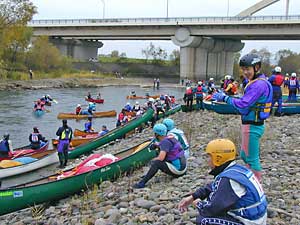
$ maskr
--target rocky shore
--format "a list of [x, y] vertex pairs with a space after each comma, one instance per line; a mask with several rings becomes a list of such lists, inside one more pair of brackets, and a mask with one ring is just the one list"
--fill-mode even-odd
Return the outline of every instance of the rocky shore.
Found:
[[[68, 78], [46, 79], [37, 79], [24, 81], [24, 80], [15, 81], [9, 80], [4, 80], [0, 81], [0, 91], [5, 90], [33, 90], [40, 89], [61, 88], [92, 88], [110, 86], [121, 86], [126, 85], [146, 87], [152, 87], [153, 83], [152, 79], [143, 77], [139, 78], [126, 78], [122, 79], [118, 78], [109, 77], [105, 78]], [[168, 79], [167, 81], [162, 80], [163, 87], [164, 86], [176, 87], [178, 85], [173, 83], [168, 83]]]
[[[138, 190], [130, 188], [148, 169], [147, 165], [139, 169], [135, 170], [133, 174], [125, 175], [113, 182], [106, 181], [86, 192], [59, 201], [55, 204], [48, 206], [43, 205], [26, 209], [0, 217], [1, 224], [45, 224], [50, 225], [71, 224], [77, 225], [82, 224], [97, 225], [120, 224], [118, 225], [151, 224], [159, 225], [168, 224], [172, 225], [187, 224], [194, 224], [197, 213], [196, 209], [191, 206], [187, 212], [182, 214], [177, 210], [177, 205], [183, 196], [210, 181], [212, 177], [208, 176], [208, 167], [203, 157], [205, 147], [208, 142], [215, 138], [228, 138], [234, 141], [239, 147], [240, 143], [240, 116], [222, 115], [206, 111], [205, 112], [177, 113], [172, 117], [180, 128], [184, 130], [191, 144], [191, 150], [192, 156], [188, 159], [189, 165], [187, 175], [177, 179], [172, 178], [160, 172], [149, 182], [146, 188]], [[281, 117], [271, 117], [266, 123], [266, 130], [261, 142], [261, 157], [264, 170], [263, 177], [263, 184], [269, 204], [267, 224], [272, 225], [286, 224], [293, 225], [300, 225], [300, 162], [299, 157], [300, 149], [299, 145], [300, 141], [299, 131], [300, 123], [300, 115]], [[134, 135], [129, 138], [98, 149], [99, 152], [116, 152], [142, 141], [152, 136], [152, 130], [146, 129], [143, 133]]]

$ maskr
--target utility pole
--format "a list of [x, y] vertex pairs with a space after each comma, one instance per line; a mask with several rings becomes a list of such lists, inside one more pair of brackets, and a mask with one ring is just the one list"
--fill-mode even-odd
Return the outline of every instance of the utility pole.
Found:
[[105, 0], [101, 0], [103, 5], [103, 10], [102, 14], [103, 16], [103, 20], [105, 17]]
[[166, 16], [168, 19], [168, 8], [169, 4], [168, 3], [169, 0], [167, 0], [167, 5]]
[[229, 0], [227, 0], [227, 18], [229, 15]]
[[286, 18], [288, 16], [289, 12], [289, 0], [286, 0]]

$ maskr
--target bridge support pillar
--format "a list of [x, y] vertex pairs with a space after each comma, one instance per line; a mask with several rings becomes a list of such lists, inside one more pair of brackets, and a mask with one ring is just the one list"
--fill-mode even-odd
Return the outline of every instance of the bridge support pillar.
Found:
[[76, 59], [85, 61], [91, 58], [97, 58], [98, 52], [98, 48], [102, 48], [103, 44], [102, 42], [85, 40], [65, 39], [50, 39], [50, 42], [56, 46], [60, 51], [62, 54]]
[[172, 38], [173, 43], [180, 46], [180, 78], [182, 79], [187, 78], [195, 81], [204, 79], [206, 80], [212, 77], [219, 79], [225, 75], [233, 73], [233, 53], [239, 51], [243, 48], [244, 44], [239, 41], [216, 39], [209, 38], [197, 36], [191, 36], [190, 31], [186, 28], [181, 27], [177, 30]]

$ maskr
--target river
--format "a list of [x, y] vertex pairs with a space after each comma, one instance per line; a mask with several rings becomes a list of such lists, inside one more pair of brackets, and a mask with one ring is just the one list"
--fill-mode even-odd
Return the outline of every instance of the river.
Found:
[[[154, 90], [151, 88], [146, 88], [127, 86], [118, 87], [114, 86], [109, 87], [93, 88], [48, 89], [13, 91], [0, 91], [0, 137], [6, 132], [8, 132], [14, 148], [20, 147], [29, 144], [29, 135], [32, 131], [33, 126], [37, 126], [42, 134], [48, 139], [55, 138], [58, 127], [62, 125], [61, 120], [56, 119], [59, 112], [74, 112], [77, 104], [80, 104], [85, 107], [88, 105], [84, 98], [89, 90], [95, 98], [100, 91], [102, 99], [104, 97], [104, 104], [97, 104], [96, 111], [101, 111], [116, 110], [117, 114], [127, 102], [133, 104], [138, 100], [140, 104], [145, 102], [146, 100], [142, 99], [136, 100], [127, 100], [126, 97], [132, 90], [135, 90], [136, 94], [144, 96], [145, 93], [154, 94], [166, 94], [173, 95], [177, 98], [182, 98], [183, 88], [172, 88], [162, 87], [158, 90]], [[49, 112], [38, 118], [32, 114], [33, 102], [47, 93], [53, 98], [57, 100], [58, 104], [52, 103], [51, 107], [45, 106], [51, 112]], [[110, 129], [115, 128], [116, 118], [112, 117], [110, 118], [98, 118], [93, 120], [93, 126], [97, 131], [105, 124]], [[77, 120], [68, 120], [68, 124], [74, 129], [77, 128], [83, 130], [84, 126], [85, 120], [75, 121]]]

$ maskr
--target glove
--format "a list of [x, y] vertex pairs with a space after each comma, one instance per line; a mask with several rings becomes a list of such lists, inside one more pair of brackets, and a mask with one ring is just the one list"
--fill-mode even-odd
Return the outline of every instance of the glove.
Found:
[[225, 98], [229, 96], [226, 95], [222, 92], [217, 92], [213, 94], [212, 99], [219, 101], [217, 102], [221, 102], [225, 101]]
[[149, 147], [150, 150], [154, 150], [158, 147], [156, 143], [152, 143]]

